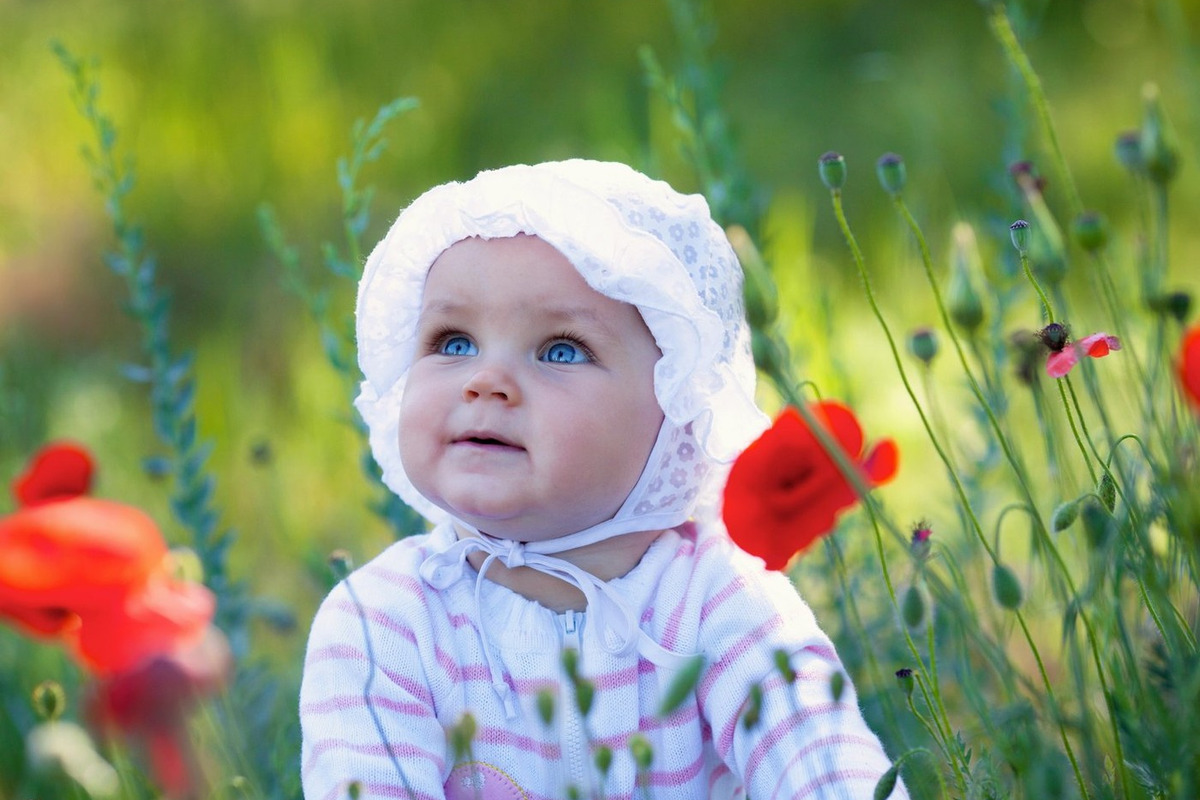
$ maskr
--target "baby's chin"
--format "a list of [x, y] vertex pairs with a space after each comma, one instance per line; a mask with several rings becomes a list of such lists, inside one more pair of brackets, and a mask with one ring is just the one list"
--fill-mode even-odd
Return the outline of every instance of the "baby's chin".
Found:
[[[523, 520], [497, 519], [461, 513], [452, 509], [445, 509], [454, 519], [496, 539], [526, 543], [543, 542], [561, 538], [585, 529], [602, 521], [590, 522], [572, 521], [568, 523], [558, 522], [552, 523]], [[460, 529], [459, 538], [463, 535]]]

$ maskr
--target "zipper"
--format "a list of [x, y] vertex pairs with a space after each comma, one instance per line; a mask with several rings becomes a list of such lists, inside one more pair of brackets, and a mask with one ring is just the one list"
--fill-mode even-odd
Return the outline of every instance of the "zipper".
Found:
[[[588, 744], [584, 721], [575, 700], [574, 688], [569, 681], [562, 686], [560, 704], [562, 708], [560, 731], [563, 760], [566, 768], [567, 786], [573, 785], [585, 796], [590, 796], [591, 782], [590, 778]], [[583, 614], [569, 609], [561, 617], [563, 624], [563, 649], [572, 648], [581, 656], [581, 629], [584, 619]]]

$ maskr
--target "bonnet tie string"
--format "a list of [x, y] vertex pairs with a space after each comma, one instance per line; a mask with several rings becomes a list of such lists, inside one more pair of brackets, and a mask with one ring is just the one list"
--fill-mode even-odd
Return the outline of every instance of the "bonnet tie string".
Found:
[[498, 539], [480, 534], [461, 538], [445, 550], [428, 556], [420, 567], [420, 575], [435, 588], [443, 590], [465, 575], [468, 555], [476, 550], [488, 553], [475, 578], [474, 599], [476, 616], [484, 642], [484, 653], [493, 687], [504, 706], [507, 717], [511, 720], [518, 715], [511, 688], [504, 677], [493, 653], [492, 638], [482, 618], [482, 588], [488, 568], [498, 559], [511, 568], [526, 566], [560, 579], [576, 587], [584, 594], [595, 634], [602, 649], [615, 656], [625, 655], [635, 647], [644, 658], [660, 666], [678, 667], [688, 656], [670, 651], [653, 641], [640, 627], [637, 611], [606, 582], [566, 560], [546, 554], [531, 552], [524, 543]]

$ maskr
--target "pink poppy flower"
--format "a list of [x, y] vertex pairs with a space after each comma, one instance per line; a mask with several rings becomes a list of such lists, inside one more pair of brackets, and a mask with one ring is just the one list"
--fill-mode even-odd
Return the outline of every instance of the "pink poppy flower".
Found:
[[1046, 373], [1053, 378], [1061, 378], [1072, 370], [1081, 356], [1099, 358], [1107, 355], [1112, 351], [1121, 350], [1121, 345], [1118, 338], [1103, 332], [1098, 332], [1073, 342], [1068, 342], [1060, 349], [1051, 351], [1046, 364]]

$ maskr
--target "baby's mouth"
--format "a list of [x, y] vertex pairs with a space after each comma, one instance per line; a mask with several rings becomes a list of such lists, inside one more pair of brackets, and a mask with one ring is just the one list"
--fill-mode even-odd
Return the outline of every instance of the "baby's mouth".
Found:
[[494, 449], [524, 450], [519, 445], [489, 432], [469, 432], [455, 440], [455, 444], [459, 444]]

